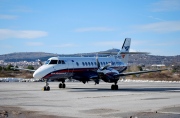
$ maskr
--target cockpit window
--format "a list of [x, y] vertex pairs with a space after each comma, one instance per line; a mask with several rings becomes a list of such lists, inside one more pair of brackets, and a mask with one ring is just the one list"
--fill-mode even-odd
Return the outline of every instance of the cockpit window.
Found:
[[62, 64], [62, 61], [60, 60], [58, 60], [58, 64]]
[[49, 64], [50, 60], [48, 60], [44, 63], [46, 64]]
[[51, 60], [49, 64], [57, 64], [58, 60]]

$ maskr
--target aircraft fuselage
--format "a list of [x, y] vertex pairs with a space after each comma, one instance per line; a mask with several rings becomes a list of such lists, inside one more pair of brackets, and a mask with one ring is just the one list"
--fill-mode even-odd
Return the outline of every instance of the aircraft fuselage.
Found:
[[[104, 77], [97, 73], [98, 68], [97, 66], [96, 57], [52, 57], [47, 60], [45, 64], [40, 67], [34, 72], [33, 76], [34, 78], [43, 79], [50, 79], [52, 80], [57, 79], [61, 80], [59, 79], [71, 78], [82, 81], [88, 81], [91, 79], [93, 79], [101, 77], [103, 77], [99, 79], [103, 79], [105, 81], [110, 81], [105, 79]], [[108, 67], [111, 68], [112, 68], [118, 71], [118, 72], [122, 72], [127, 69], [127, 65], [121, 61], [122, 60], [115, 58], [114, 56], [112, 57], [100, 57], [98, 58], [100, 65], [100, 67], [106, 66], [109, 62], [110, 63], [112, 64]], [[110, 71], [112, 73], [108, 73], [110, 74], [114, 73]]]

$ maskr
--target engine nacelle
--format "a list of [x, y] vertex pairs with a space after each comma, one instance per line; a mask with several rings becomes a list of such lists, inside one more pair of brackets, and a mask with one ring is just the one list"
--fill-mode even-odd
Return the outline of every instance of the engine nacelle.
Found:
[[117, 78], [114, 76], [120, 73], [116, 70], [111, 68], [109, 68], [102, 70], [100, 69], [97, 71], [100, 79], [101, 79], [106, 82], [113, 83], [111, 82], [116, 82], [120, 79], [118, 78]]

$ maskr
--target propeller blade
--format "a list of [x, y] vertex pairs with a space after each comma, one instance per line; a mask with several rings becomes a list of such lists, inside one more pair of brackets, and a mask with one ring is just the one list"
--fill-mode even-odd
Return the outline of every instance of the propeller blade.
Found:
[[109, 63], [103, 67], [102, 70], [108, 69], [106, 68], [112, 65], [111, 64], [111, 63]]
[[98, 59], [98, 56], [96, 54], [96, 61], [98, 69], [103, 70], [107, 69], [107, 67], [111, 66], [111, 63], [109, 63], [103, 67], [100, 67], [100, 63]]
[[98, 69], [100, 68], [100, 64], [98, 58], [99, 57], [96, 57], [96, 61]]

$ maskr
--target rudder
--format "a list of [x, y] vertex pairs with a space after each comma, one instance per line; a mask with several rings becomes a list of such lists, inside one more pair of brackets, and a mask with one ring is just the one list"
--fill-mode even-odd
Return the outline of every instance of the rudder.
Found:
[[131, 42], [131, 38], [125, 38], [124, 42], [120, 51], [119, 52], [117, 56], [119, 56], [121, 58], [122, 62], [127, 63], [128, 63], [129, 54], [128, 53], [130, 49]]

